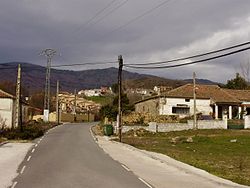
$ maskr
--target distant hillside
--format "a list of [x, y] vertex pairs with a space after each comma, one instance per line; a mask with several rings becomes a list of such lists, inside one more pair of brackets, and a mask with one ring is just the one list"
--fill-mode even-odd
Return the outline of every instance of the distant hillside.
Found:
[[[51, 69], [51, 90], [55, 92], [56, 86], [56, 81], [59, 80], [60, 82], [60, 86], [61, 90], [71, 92], [75, 89], [79, 90], [89, 88], [99, 88], [102, 86], [110, 86], [115, 83], [117, 83], [117, 79], [118, 69], [116, 68], [108, 68], [104, 69], [98, 69], [78, 71]], [[26, 63], [13, 62], [9, 63], [0, 64], [0, 82], [9, 81], [15, 83], [17, 75], [17, 68], [18, 64], [21, 64], [22, 72], [22, 85], [26, 88], [30, 90], [30, 92], [39, 91], [44, 89], [45, 78], [46, 68], [42, 66]], [[129, 79], [134, 79], [146, 77], [148, 75], [137, 74], [139, 73], [134, 73], [126, 71], [123, 71], [123, 76], [124, 80]]]
[[[220, 83], [214, 82], [210, 80], [204, 79], [196, 79], [196, 83], [199, 84], [214, 85], [220, 85]], [[182, 80], [185, 81], [187, 83], [193, 83], [193, 79], [184, 79], [186, 80]]]
[[[54, 93], [56, 89], [56, 81], [59, 80], [60, 82], [60, 90], [72, 92], [76, 89], [78, 90], [90, 88], [99, 88], [102, 86], [110, 86], [115, 83], [117, 83], [118, 68], [106, 68], [104, 69], [96, 69], [80, 71], [62, 70], [55, 69], [51, 69], [51, 89]], [[10, 62], [12, 63], [8, 63], [0, 64], [0, 83], [6, 81], [15, 83], [17, 75], [17, 68], [18, 64], [21, 64], [22, 72], [22, 86], [25, 88], [31, 93], [38, 91], [44, 90], [46, 68], [45, 67], [28, 63]], [[123, 71], [123, 75], [124, 87], [129, 88], [145, 88], [152, 89], [155, 85], [159, 85], [170, 86], [174, 88], [183, 85], [190, 80], [173, 80], [150, 75], [134, 73], [126, 71]], [[210, 82], [215, 83], [210, 81], [206, 81], [206, 83]], [[204, 83], [204, 81], [200, 80]]]
[[148, 76], [146, 77], [141, 78], [126, 80], [124, 82], [124, 87], [127, 88], [138, 88], [153, 89], [154, 86], [169, 86], [173, 88], [183, 85], [187, 83], [181, 80], [173, 80], [159, 77], [153, 76]]

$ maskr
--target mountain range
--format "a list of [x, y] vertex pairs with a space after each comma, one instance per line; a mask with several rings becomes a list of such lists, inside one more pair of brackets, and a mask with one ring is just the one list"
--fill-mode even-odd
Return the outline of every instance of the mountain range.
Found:
[[[83, 89], [92, 88], [99, 88], [102, 86], [110, 86], [115, 83], [117, 83], [117, 79], [118, 69], [111, 67], [112, 68], [84, 70], [82, 71], [65, 70], [55, 69], [51, 68], [51, 90], [55, 92], [56, 86], [56, 81], [59, 80], [60, 82], [60, 91], [66, 91], [71, 92], [75, 89], [79, 90]], [[35, 65], [30, 63], [16, 62], [11, 62], [9, 63], [0, 63], [0, 83], [6, 81], [15, 83], [16, 81], [18, 64], [22, 65], [21, 66], [22, 71], [22, 86], [29, 90], [32, 93], [38, 91], [43, 91], [45, 82], [46, 67]], [[184, 84], [192, 82], [192, 80], [176, 80], [168, 79], [150, 75], [135, 73], [127, 71], [123, 71], [123, 78], [125, 87], [136, 88], [153, 88], [154, 85], [161, 85], [170, 86], [174, 88]], [[214, 84], [218, 84], [208, 80], [204, 80], [200, 79], [202, 80], [197, 80], [197, 83]]]

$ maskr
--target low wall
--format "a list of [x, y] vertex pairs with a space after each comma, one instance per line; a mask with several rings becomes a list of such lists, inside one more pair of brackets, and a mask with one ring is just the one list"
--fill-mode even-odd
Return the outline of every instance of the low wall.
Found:
[[250, 129], [250, 115], [246, 115], [244, 121], [244, 128], [246, 129]]
[[[193, 129], [193, 121], [191, 120], [187, 122], [189, 123], [161, 123], [151, 122], [150, 121], [149, 126], [123, 126], [122, 128], [122, 132], [126, 132], [130, 130], [137, 130], [141, 128], [143, 128], [151, 132], [164, 132], [179, 131]], [[198, 129], [227, 129], [227, 120], [221, 120], [223, 121], [215, 120], [198, 120], [197, 123]], [[250, 124], [250, 117], [249, 119], [249, 126]]]
[[[79, 122], [86, 122], [88, 121], [93, 122], [95, 117], [94, 114], [88, 114], [90, 115], [84, 114], [77, 114], [76, 117], [76, 121]], [[72, 114], [61, 113], [61, 122], [73, 122], [74, 120], [74, 115]], [[49, 116], [49, 121], [52, 122], [56, 122], [56, 114], [54, 113], [50, 113]], [[35, 115], [37, 116], [33, 116], [33, 120], [43, 119], [43, 115]]]

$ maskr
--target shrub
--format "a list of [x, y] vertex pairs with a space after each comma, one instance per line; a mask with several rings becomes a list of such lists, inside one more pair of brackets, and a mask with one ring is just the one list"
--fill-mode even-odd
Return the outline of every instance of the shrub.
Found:
[[8, 139], [25, 140], [32, 140], [39, 137], [44, 135], [45, 132], [49, 129], [55, 125], [53, 124], [36, 122], [34, 123], [29, 123], [23, 126], [23, 130], [22, 131], [18, 128], [14, 129], [10, 129], [4, 130], [1, 132], [1, 137], [7, 138]]

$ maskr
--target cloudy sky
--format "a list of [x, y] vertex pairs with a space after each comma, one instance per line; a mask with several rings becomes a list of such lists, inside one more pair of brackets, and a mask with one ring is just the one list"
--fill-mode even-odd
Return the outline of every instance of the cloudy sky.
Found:
[[[250, 40], [250, 0], [244, 0], [129, 0], [32, 0], [0, 0], [0, 63], [16, 61], [28, 62], [45, 66], [45, 57], [39, 55], [41, 50], [47, 48], [55, 48], [59, 54], [53, 58], [53, 65], [93, 62], [99, 62], [116, 61], [119, 54], [123, 55], [124, 62], [129, 64], [162, 61], [198, 54], [242, 43]], [[240, 72], [240, 64], [246, 64], [250, 56], [250, 52], [247, 51], [239, 54], [200, 64], [168, 69], [146, 70], [125, 69], [134, 72], [148, 73], [169, 78], [180, 79], [191, 78], [194, 70], [198, 77], [223, 82], [232, 78], [236, 72]], [[70, 67], [70, 69], [81, 70], [92, 68], [103, 68], [109, 66], [117, 67], [117, 63], [112, 65]]]

